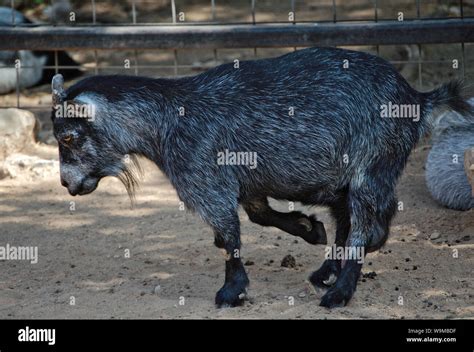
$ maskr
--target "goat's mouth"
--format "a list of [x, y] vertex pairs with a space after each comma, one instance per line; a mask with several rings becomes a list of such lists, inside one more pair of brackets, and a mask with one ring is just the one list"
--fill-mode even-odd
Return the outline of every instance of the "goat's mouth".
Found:
[[84, 195], [92, 193], [97, 187], [100, 179], [98, 178], [88, 178], [83, 180], [80, 184], [74, 186], [68, 185], [67, 187], [69, 194], [73, 196], [80, 195]]

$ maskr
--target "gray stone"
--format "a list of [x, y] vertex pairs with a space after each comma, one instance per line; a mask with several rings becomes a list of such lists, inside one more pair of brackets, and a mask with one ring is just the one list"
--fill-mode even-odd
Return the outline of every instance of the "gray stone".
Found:
[[32, 156], [18, 153], [13, 153], [6, 158], [3, 162], [0, 162], [0, 177], [9, 177], [14, 178], [27, 173], [42, 177], [53, 176], [59, 169], [59, 162], [56, 160], [52, 160], [42, 159], [36, 156]]
[[430, 236], [430, 240], [435, 240], [440, 238], [441, 236], [442, 235], [438, 232], [433, 232]]
[[9, 108], [7, 109], [0, 109], [0, 161], [6, 159], [8, 155], [16, 152], [20, 152], [25, 149], [28, 145], [32, 145], [35, 141], [34, 138], [34, 134], [36, 123], [36, 118], [30, 111], [13, 108]]

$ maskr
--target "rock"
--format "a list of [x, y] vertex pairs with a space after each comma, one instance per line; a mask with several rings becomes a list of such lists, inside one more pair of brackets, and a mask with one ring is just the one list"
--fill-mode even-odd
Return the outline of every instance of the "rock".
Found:
[[430, 236], [430, 238], [429, 236], [430, 240], [435, 240], [441, 237], [441, 234], [438, 232], [433, 232]]
[[287, 255], [282, 259], [281, 264], [282, 267], [292, 268], [296, 268], [296, 262], [295, 258], [291, 255]]
[[376, 272], [372, 271], [372, 272], [363, 273], [362, 276], [364, 278], [375, 279], [376, 275], [377, 276]]
[[9, 108], [7, 109], [0, 109], [0, 160], [5, 160], [7, 156], [15, 152], [19, 152], [25, 149], [29, 145], [35, 143], [34, 135], [36, 124], [36, 118], [30, 111], [13, 108]]
[[58, 172], [59, 168], [59, 162], [56, 160], [50, 160], [42, 159], [36, 156], [31, 156], [18, 153], [13, 153], [7, 157], [3, 163], [0, 163], [0, 176], [6, 177], [7, 176], [14, 178], [27, 173], [31, 173], [36, 176], [45, 177], [52, 176]]

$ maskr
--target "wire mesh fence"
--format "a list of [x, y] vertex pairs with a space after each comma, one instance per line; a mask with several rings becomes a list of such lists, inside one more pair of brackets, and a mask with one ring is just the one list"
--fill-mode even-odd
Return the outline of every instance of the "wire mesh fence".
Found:
[[[391, 61], [418, 90], [425, 90], [450, 79], [459, 78], [469, 82], [473, 78], [474, 43], [474, 1], [406, 0], [399, 1], [387, 0], [320, 0], [316, 1], [284, 0], [279, 1], [247, 0], [243, 1], [219, 0], [193, 1], [188, 0], [124, 1], [91, 0], [77, 1], [22, 1], [8, 0], [11, 22], [0, 27], [0, 49], [14, 54], [13, 58], [0, 63], [0, 75], [15, 75], [15, 90], [0, 97], [0, 107], [19, 107], [29, 109], [49, 109], [49, 86], [45, 84], [34, 88], [22, 87], [21, 80], [35, 70], [62, 72], [79, 69], [86, 75], [99, 74], [127, 74], [168, 77], [193, 74], [225, 62], [275, 56], [310, 45], [332, 45], [370, 52]], [[20, 53], [28, 50], [39, 52], [51, 49], [55, 59], [39, 67], [23, 62]], [[60, 52], [66, 49], [78, 64], [62, 64]], [[21, 11], [29, 17], [34, 17], [36, 21], [22, 20], [13, 10]]]

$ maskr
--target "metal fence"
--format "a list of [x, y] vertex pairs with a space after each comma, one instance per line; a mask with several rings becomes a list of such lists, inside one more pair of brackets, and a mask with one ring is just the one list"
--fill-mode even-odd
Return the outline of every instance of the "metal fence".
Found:
[[[415, 65], [418, 75], [416, 84], [420, 90], [424, 88], [422, 71], [423, 65], [451, 65], [454, 59], [458, 61], [455, 75], [466, 80], [469, 64], [474, 58], [474, 49], [468, 44], [474, 42], [474, 2], [465, 0], [447, 1], [412, 0], [412, 4], [388, 15], [383, 9], [391, 0], [354, 0], [362, 11], [360, 16], [348, 15], [343, 11], [349, 1], [324, 0], [320, 1], [287, 0], [274, 2], [254, 0], [235, 2], [221, 0], [191, 1], [163, 1], [155, 20], [142, 19], [140, 9], [151, 2], [136, 0], [126, 2], [130, 9], [125, 17], [109, 23], [100, 23], [97, 8], [106, 1], [86, 0], [91, 11], [78, 21], [71, 22], [64, 18], [51, 18], [52, 24], [16, 23], [13, 15], [11, 26], [0, 27], [0, 50], [70, 50], [89, 51], [93, 53], [93, 64], [80, 66], [85, 70], [96, 74], [105, 69], [121, 71], [132, 74], [140, 74], [155, 69], [167, 75], [178, 75], [210, 66], [180, 62], [179, 56], [184, 57], [192, 49], [210, 52], [217, 65], [221, 50], [251, 48], [254, 56], [259, 57], [260, 48], [296, 48], [319, 45], [342, 46], [354, 46], [383, 56], [383, 47], [394, 45], [411, 45], [416, 48], [415, 55], [407, 60], [396, 60], [389, 58], [393, 63]], [[423, 57], [423, 46], [432, 44], [457, 45], [455, 57]], [[102, 67], [98, 56], [107, 56], [110, 50], [126, 52], [126, 57], [132, 56], [130, 65], [108, 64]], [[139, 53], [161, 50], [171, 53], [172, 61], [141, 64]], [[23, 94], [17, 86], [15, 104], [7, 101], [4, 106], [14, 105], [34, 109], [42, 104], [30, 106], [21, 103]], [[187, 18], [186, 6], [200, 7], [200, 18]], [[221, 15], [226, 8], [240, 8], [240, 15], [234, 18]], [[434, 9], [441, 6], [448, 9], [448, 15], [433, 15], [432, 11], [423, 12], [425, 8]], [[57, 54], [54, 66], [45, 66], [57, 71], [74, 67], [58, 65]], [[50, 6], [59, 5], [59, 0], [51, 0]], [[15, 1], [11, 0], [10, 7], [15, 8]], [[73, 10], [64, 15], [75, 14]]]

